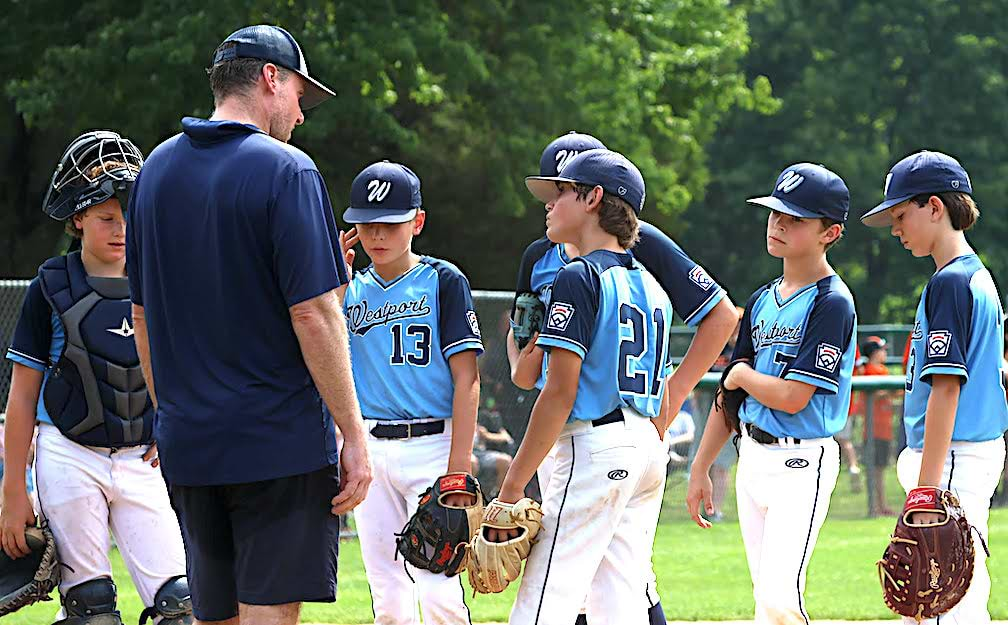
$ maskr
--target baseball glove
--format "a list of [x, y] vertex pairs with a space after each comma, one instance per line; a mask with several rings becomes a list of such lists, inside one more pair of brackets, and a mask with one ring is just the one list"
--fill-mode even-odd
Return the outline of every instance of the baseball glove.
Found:
[[[921, 620], [933, 618], [950, 610], [962, 599], [969, 587], [973, 576], [975, 551], [971, 533], [972, 528], [967, 521], [955, 495], [949, 491], [931, 487], [914, 488], [907, 497], [904, 510], [897, 522], [891, 541], [877, 564], [885, 602], [896, 614]], [[939, 522], [928, 524], [915, 524], [908, 521], [911, 513], [918, 511], [936, 512], [943, 516]]]
[[0, 549], [0, 616], [12, 613], [24, 607], [40, 601], [48, 601], [53, 590], [57, 587], [60, 580], [60, 574], [54, 539], [47, 523], [43, 522], [41, 527], [28, 527], [25, 531], [25, 539], [31, 551], [29, 555], [14, 560]]
[[748, 393], [740, 387], [733, 390], [726, 389], [724, 385], [726, 378], [733, 367], [741, 363], [751, 364], [751, 360], [747, 358], [742, 358], [733, 361], [724, 369], [718, 386], [715, 390], [714, 397], [715, 404], [722, 413], [730, 430], [736, 433], [741, 433], [740, 420], [739, 414], [744, 400], [748, 397]]
[[545, 304], [533, 293], [521, 293], [516, 297], [514, 316], [511, 323], [515, 339], [519, 349], [524, 349], [534, 334], [540, 331], [545, 315]]
[[[524, 498], [513, 504], [503, 503], [496, 499], [487, 506], [479, 531], [472, 540], [469, 549], [468, 573], [470, 584], [475, 591], [486, 594], [502, 592], [520, 574], [523, 560], [527, 558], [541, 528], [543, 513], [539, 504], [531, 499]], [[519, 536], [503, 542], [492, 542], [486, 537], [487, 529], [519, 530]]]
[[[440, 477], [421, 495], [418, 508], [400, 533], [396, 535], [397, 555], [402, 554], [407, 562], [419, 568], [451, 577], [459, 573], [466, 565], [468, 543], [477, 530], [483, 514], [484, 502], [478, 481], [471, 475], [464, 473], [451, 473]], [[465, 493], [472, 496], [473, 504], [463, 507], [449, 506], [443, 502], [447, 495]]]

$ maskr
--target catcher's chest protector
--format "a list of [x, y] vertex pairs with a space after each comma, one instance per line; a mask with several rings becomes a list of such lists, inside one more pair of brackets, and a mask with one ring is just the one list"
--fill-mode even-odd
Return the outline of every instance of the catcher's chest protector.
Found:
[[65, 436], [83, 445], [114, 448], [148, 444], [153, 440], [153, 408], [145, 386], [134, 341], [128, 283], [125, 278], [100, 278], [88, 276], [78, 253], [48, 260], [39, 270], [39, 278], [44, 296], [60, 319], [67, 336], [60, 359], [51, 366], [44, 392], [44, 404], [53, 422]]

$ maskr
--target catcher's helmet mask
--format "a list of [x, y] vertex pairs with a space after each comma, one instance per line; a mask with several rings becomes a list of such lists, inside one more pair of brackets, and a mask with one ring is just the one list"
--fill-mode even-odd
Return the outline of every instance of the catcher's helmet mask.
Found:
[[[129, 140], [112, 131], [102, 130], [84, 133], [68, 146], [55, 170], [43, 202], [43, 212], [53, 219], [62, 221], [90, 207], [105, 201], [114, 196], [119, 200], [121, 207], [125, 209], [130, 190], [143, 163], [143, 156], [137, 147]], [[91, 174], [97, 167], [102, 169], [92, 179]]]

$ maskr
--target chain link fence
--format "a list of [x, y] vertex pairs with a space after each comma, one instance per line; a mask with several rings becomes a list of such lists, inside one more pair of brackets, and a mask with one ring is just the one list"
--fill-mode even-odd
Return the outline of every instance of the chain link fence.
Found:
[[[902, 379], [894, 376], [885, 380], [854, 379], [856, 387], [871, 386], [870, 391], [856, 391], [853, 401], [855, 408], [846, 438], [850, 443], [842, 457], [842, 471], [831, 501], [831, 517], [859, 518], [900, 508], [904, 497], [895, 475], [895, 459], [903, 445], [902, 418]], [[505, 344], [512, 299], [510, 292], [475, 291], [474, 295], [486, 350], [480, 361], [482, 385], [479, 419], [491, 434], [506, 431], [509, 436], [494, 436], [478, 441], [476, 455], [481, 480], [487, 487], [495, 483], [520, 442], [538, 392], [520, 390], [511, 383]], [[689, 466], [703, 431], [717, 376], [712, 374], [694, 392], [686, 409], [678, 418], [691, 420], [693, 435], [691, 441], [687, 431], [673, 449], [675, 454], [669, 465], [662, 519], [668, 521], [688, 519], [684, 505]], [[711, 472], [716, 485], [718, 516], [725, 519], [735, 519], [734, 475], [737, 453], [729, 442]], [[9, 345], [28, 280], [0, 280], [0, 338], [4, 347]], [[895, 346], [902, 346], [910, 326], [861, 326], [858, 336], [881, 335]], [[680, 326], [674, 329], [673, 351], [680, 356], [686, 351], [692, 336], [692, 329]], [[10, 384], [11, 363], [4, 358], [0, 371], [0, 406], [5, 407]], [[529, 492], [537, 493], [537, 485], [533, 484]]]

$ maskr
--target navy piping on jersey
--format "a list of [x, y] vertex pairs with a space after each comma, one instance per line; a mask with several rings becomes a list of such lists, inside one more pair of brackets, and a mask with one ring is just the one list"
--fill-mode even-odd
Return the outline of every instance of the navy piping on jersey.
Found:
[[[801, 289], [793, 293], [782, 301], [778, 289], [779, 281], [771, 287], [778, 308], [783, 308], [785, 307], [797, 299], [800, 295], [809, 290], [817, 287], [822, 280], [820, 280], [804, 287]], [[832, 276], [828, 276], [826, 279]]]
[[805, 546], [796, 581], [796, 591], [798, 595], [799, 608], [805, 621], [806, 625], [810, 625], [810, 620], [803, 604], [803, 600], [801, 586], [801, 573], [805, 566], [809, 553], [809, 545], [815, 520], [816, 511], [819, 501], [819, 496], [822, 473], [822, 464], [825, 452], [825, 446], [820, 446], [820, 455], [817, 466], [817, 482], [816, 489]]
[[16, 350], [12, 347], [8, 347], [8, 352], [10, 353], [47, 367], [49, 363], [38, 359], [25, 353]]
[[724, 297], [724, 288], [720, 288], [715, 291], [689, 315], [682, 321], [687, 325], [690, 325], [690, 321], [702, 310], [709, 304], [711, 300], [717, 297]]
[[544, 577], [542, 590], [536, 615], [535, 624], [538, 625], [543, 601], [545, 596], [552, 559], [556, 544], [560, 531], [560, 524], [562, 520], [562, 513], [566, 500], [568, 490], [574, 474], [576, 455], [576, 448], [574, 444], [574, 437], [571, 437], [571, 467], [557, 516], [556, 527], [548, 558]]
[[952, 482], [955, 466], [955, 450], [950, 450], [951, 458], [951, 464], [947, 490], [952, 491]]
[[391, 281], [387, 282], [380, 276], [372, 264], [365, 268], [361, 273], [369, 272], [373, 275], [377, 284], [385, 291], [391, 288], [400, 281], [423, 265], [427, 264], [424, 261], [422, 256], [419, 263]]

